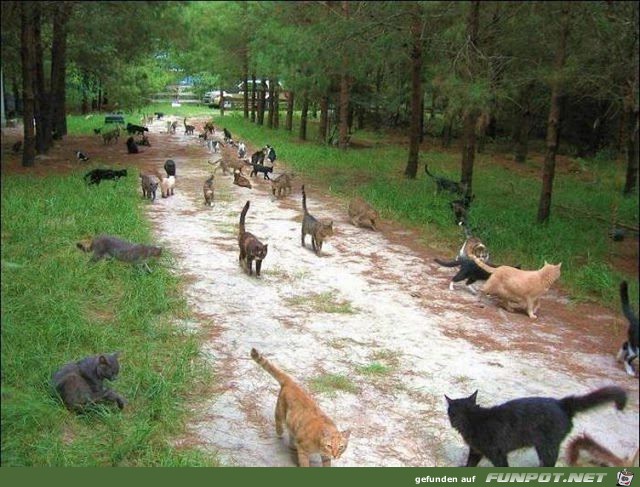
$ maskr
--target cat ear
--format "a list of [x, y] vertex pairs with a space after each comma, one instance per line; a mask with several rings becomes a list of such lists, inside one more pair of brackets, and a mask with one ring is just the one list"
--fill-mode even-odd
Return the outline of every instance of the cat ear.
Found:
[[341, 432], [341, 434], [343, 437], [343, 438], [348, 440], [350, 438], [351, 430], [345, 430]]
[[98, 359], [99, 363], [102, 364], [108, 364], [108, 361], [105, 355], [100, 355]]
[[476, 401], [478, 390], [476, 390], [469, 398], [475, 405]]
[[561, 262], [557, 265], [558, 267], [559, 269], [562, 265], [562, 262]]
[[446, 395], [444, 396], [447, 401], [448, 404], [451, 404], [453, 400]]

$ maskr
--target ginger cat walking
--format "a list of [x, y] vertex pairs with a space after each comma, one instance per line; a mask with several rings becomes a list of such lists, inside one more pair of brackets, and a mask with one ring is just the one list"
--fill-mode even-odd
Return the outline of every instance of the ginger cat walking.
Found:
[[275, 423], [277, 436], [282, 437], [285, 424], [289, 432], [291, 447], [297, 450], [299, 467], [309, 467], [309, 456], [313, 454], [320, 454], [323, 467], [331, 467], [331, 458], [338, 459], [347, 448], [350, 435], [350, 430], [340, 432], [334, 423], [318, 406], [309, 394], [288, 375], [276, 367], [253, 348], [250, 356], [277, 380], [281, 386], [275, 410]]

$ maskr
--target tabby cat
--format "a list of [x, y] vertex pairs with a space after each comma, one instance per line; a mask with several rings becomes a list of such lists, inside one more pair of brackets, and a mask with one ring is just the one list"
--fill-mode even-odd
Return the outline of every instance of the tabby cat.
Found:
[[282, 195], [290, 194], [292, 190], [291, 183], [294, 174], [289, 174], [285, 173], [280, 175], [272, 181], [272, 191], [273, 195], [279, 197]]
[[470, 448], [466, 466], [474, 468], [485, 455], [495, 467], [508, 467], [507, 454], [521, 448], [534, 446], [542, 467], [554, 467], [557, 460], [560, 444], [572, 428], [572, 419], [575, 414], [609, 402], [614, 402], [618, 410], [622, 410], [626, 405], [627, 395], [623, 389], [613, 386], [601, 388], [583, 396], [570, 396], [560, 399], [541, 397], [531, 397], [516, 399], [487, 409], [476, 404], [477, 391], [467, 398], [451, 399], [445, 395], [448, 405], [448, 414], [452, 427], [458, 431]]
[[110, 143], [113, 139], [117, 142], [120, 134], [120, 130], [118, 126], [116, 129], [111, 130], [107, 132], [103, 132], [102, 135], [103, 139], [103, 143], [106, 144]]
[[156, 197], [156, 193], [158, 186], [160, 182], [157, 176], [145, 174], [140, 176], [141, 180], [141, 184], [143, 196], [143, 198], [148, 198], [154, 201]]
[[[638, 467], [638, 460], [639, 450], [637, 447], [635, 453], [625, 458], [619, 457], [608, 449], [597, 442], [587, 434], [584, 434], [571, 440], [567, 447], [566, 460], [568, 465], [573, 466], [623, 467]], [[582, 451], [586, 452], [586, 459], [581, 457]]]
[[214, 194], [214, 188], [213, 184], [214, 180], [214, 175], [211, 175], [205, 182], [203, 186], [203, 190], [205, 201], [205, 205], [213, 206]]
[[435, 181], [436, 185], [436, 193], [440, 193], [442, 191], [447, 191], [452, 193], [456, 193], [461, 195], [465, 193], [467, 188], [467, 183], [459, 183], [455, 181], [439, 176], [434, 175], [430, 173], [428, 169], [428, 165], [425, 164], [425, 171], [427, 175], [431, 177]]
[[312, 247], [317, 256], [320, 253], [324, 240], [333, 235], [333, 221], [327, 219], [319, 220], [314, 217], [308, 212], [306, 204], [306, 194], [303, 184], [302, 189], [302, 201], [304, 214], [302, 223], [301, 238], [302, 246], [306, 248], [305, 241], [305, 236], [310, 233], [311, 237]]
[[185, 135], [192, 135], [194, 134], [195, 126], [187, 124], [186, 121], [188, 119], [184, 118], [183, 123], [185, 130]]
[[351, 430], [339, 431], [335, 424], [319, 407], [310, 395], [288, 375], [275, 366], [260, 354], [256, 349], [252, 348], [251, 357], [270, 374], [276, 379], [281, 386], [276, 405], [275, 414], [275, 424], [277, 436], [282, 437], [286, 426], [290, 436], [291, 447], [297, 451], [299, 467], [309, 467], [309, 456], [313, 454], [320, 454], [323, 467], [331, 467], [331, 458], [338, 459], [344, 453], [348, 445]]
[[79, 412], [88, 406], [101, 402], [115, 402], [121, 410], [126, 405], [126, 400], [114, 391], [105, 387], [104, 380], [115, 380], [119, 371], [118, 352], [110, 355], [103, 354], [87, 357], [79, 361], [67, 364], [52, 375], [52, 385], [57, 392], [68, 409]]
[[379, 217], [379, 213], [360, 197], [356, 197], [350, 201], [348, 208], [348, 212], [351, 223], [355, 226], [359, 226], [371, 228], [373, 230], [377, 230], [376, 225], [376, 221]]
[[247, 201], [241, 213], [239, 227], [239, 232], [238, 239], [240, 251], [239, 256], [239, 260], [241, 264], [245, 262], [249, 275], [252, 275], [252, 263], [255, 259], [256, 276], [260, 276], [260, 272], [263, 259], [266, 257], [268, 250], [268, 244], [263, 244], [252, 234], [245, 230], [245, 218], [250, 205], [250, 201]]
[[508, 311], [512, 311], [516, 308], [524, 308], [531, 319], [537, 318], [536, 313], [539, 307], [539, 299], [561, 275], [561, 263], [554, 265], [546, 263], [541, 269], [533, 271], [526, 271], [507, 266], [502, 266], [494, 268], [487, 265], [475, 256], [471, 256], [476, 264], [491, 275], [483, 286], [482, 290], [485, 294], [496, 296]]
[[157, 257], [161, 255], [162, 249], [158, 247], [141, 244], [131, 243], [115, 237], [107, 235], [100, 235], [88, 241], [82, 241], [75, 244], [78, 248], [86, 252], [94, 252], [90, 262], [95, 262], [107, 256], [111, 257], [124, 262], [144, 265], [148, 272], [152, 272], [146, 261], [152, 257]]

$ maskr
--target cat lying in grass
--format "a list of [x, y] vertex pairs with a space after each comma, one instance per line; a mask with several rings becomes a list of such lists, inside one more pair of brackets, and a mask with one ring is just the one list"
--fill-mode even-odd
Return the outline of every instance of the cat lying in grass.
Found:
[[85, 252], [94, 252], [90, 262], [95, 262], [105, 257], [110, 257], [128, 263], [144, 265], [148, 272], [152, 272], [147, 263], [148, 258], [161, 256], [162, 248], [143, 244], [131, 243], [123, 240], [119, 238], [107, 235], [101, 235], [92, 239], [79, 242], [75, 245]]

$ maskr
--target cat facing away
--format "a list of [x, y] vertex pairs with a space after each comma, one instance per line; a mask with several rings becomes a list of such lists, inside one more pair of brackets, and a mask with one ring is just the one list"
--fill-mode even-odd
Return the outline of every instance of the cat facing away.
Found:
[[112, 381], [116, 379], [119, 371], [118, 353], [110, 354], [103, 354], [87, 357], [76, 362], [68, 363], [52, 375], [52, 384], [65, 405], [70, 410], [79, 412], [89, 406], [102, 402], [115, 402], [119, 408], [123, 409], [126, 404], [126, 400], [116, 392], [107, 388], [104, 382], [106, 380]]
[[161, 190], [161, 194], [162, 198], [166, 198], [174, 195], [175, 181], [175, 176], [170, 176], [166, 177], [163, 177], [160, 184]]
[[151, 270], [146, 261], [152, 257], [159, 257], [163, 250], [159, 247], [141, 244], [131, 243], [123, 240], [119, 238], [107, 235], [100, 235], [88, 241], [81, 241], [76, 244], [77, 247], [85, 252], [94, 252], [89, 262], [95, 262], [100, 260], [105, 257], [110, 257], [128, 263], [143, 265], [149, 273]]
[[519, 398], [487, 409], [476, 404], [477, 391], [465, 398], [451, 399], [445, 395], [448, 405], [447, 413], [452, 427], [460, 433], [469, 449], [466, 467], [475, 467], [484, 456], [496, 467], [508, 467], [507, 454], [521, 448], [534, 446], [542, 467], [553, 467], [556, 463], [561, 443], [571, 430], [573, 417], [578, 413], [613, 401], [619, 411], [625, 408], [627, 397], [626, 391], [618, 387], [611, 386], [601, 388], [582, 396], [570, 396], [560, 399], [541, 397]]
[[355, 197], [350, 202], [348, 208], [348, 213], [350, 221], [354, 226], [361, 227], [367, 227], [375, 231], [377, 231], [376, 222], [379, 218], [378, 212], [360, 197]]
[[536, 313], [540, 306], [539, 298], [548, 291], [553, 284], [561, 275], [561, 263], [553, 265], [546, 262], [542, 268], [534, 271], [525, 271], [508, 266], [490, 267], [475, 256], [471, 256], [475, 263], [482, 269], [491, 274], [489, 278], [482, 287], [482, 291], [486, 294], [497, 297], [501, 303], [509, 312], [517, 308], [526, 310], [529, 317], [533, 319], [537, 318]]
[[302, 189], [302, 202], [304, 215], [302, 221], [301, 238], [302, 246], [306, 247], [305, 242], [305, 238], [307, 234], [311, 235], [311, 241], [314, 252], [319, 256], [324, 240], [333, 235], [333, 221], [328, 219], [318, 220], [309, 213], [306, 204], [306, 197], [305, 188], [303, 184]]
[[630, 305], [628, 291], [628, 285], [627, 281], [622, 281], [620, 285], [620, 294], [623, 313], [628, 321], [628, 325], [627, 340], [621, 346], [617, 355], [617, 360], [623, 363], [627, 374], [633, 376], [639, 372], [634, 372], [632, 362], [637, 359], [640, 354], [639, 341], [639, 337], [640, 333], [638, 316], [633, 311]]
[[239, 225], [239, 230], [238, 241], [240, 250], [239, 257], [239, 261], [241, 265], [245, 263], [249, 275], [252, 275], [252, 264], [255, 259], [256, 276], [260, 276], [262, 262], [268, 253], [268, 244], [264, 244], [256, 237], [245, 229], [245, 220], [251, 201], [247, 201], [241, 213]]
[[204, 197], [206, 206], [213, 206], [214, 194], [214, 185], [213, 187], [214, 179], [213, 173], [204, 183], [203, 188]]
[[275, 426], [278, 437], [283, 437], [285, 425], [289, 433], [291, 449], [297, 450], [298, 462], [299, 467], [310, 467], [309, 456], [315, 454], [319, 454], [322, 460], [323, 467], [331, 467], [331, 459], [338, 459], [346, 450], [350, 436], [350, 430], [340, 431], [335, 424], [319, 407], [310, 395], [288, 375], [274, 365], [260, 354], [256, 349], [252, 348], [251, 357], [262, 367], [277, 380], [281, 387], [276, 404], [275, 415]]
[[283, 173], [271, 181], [272, 187], [272, 192], [273, 196], [280, 197], [280, 196], [290, 194], [292, 190], [291, 182], [294, 176], [294, 173]]

